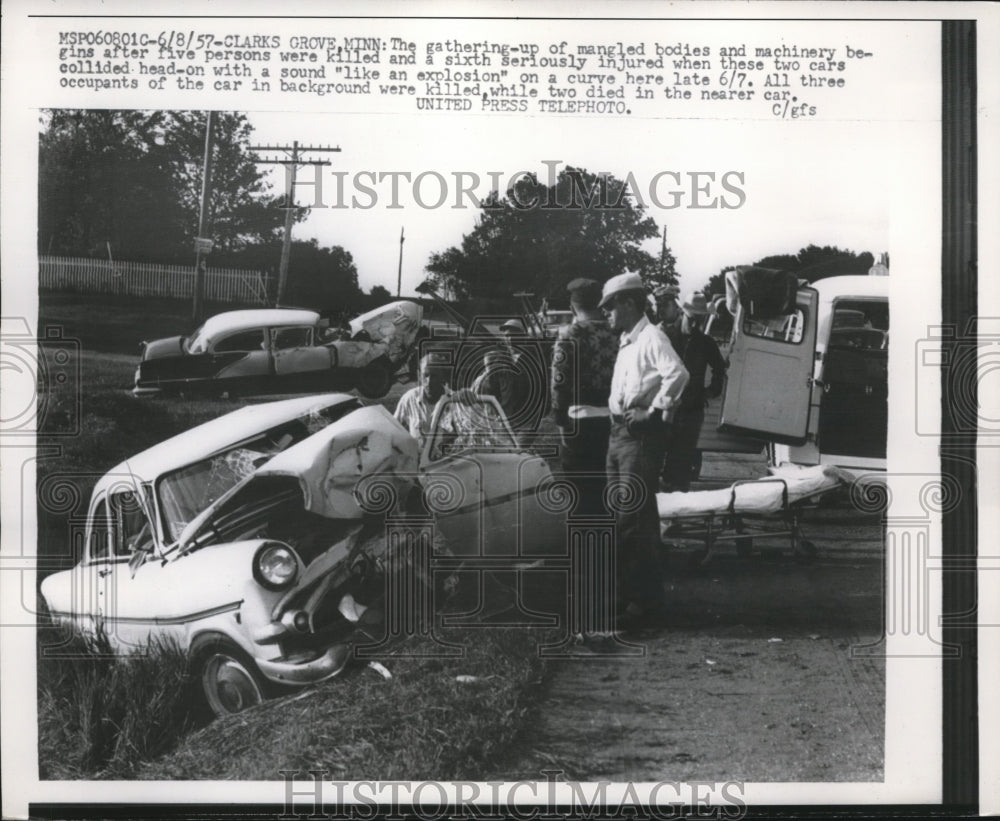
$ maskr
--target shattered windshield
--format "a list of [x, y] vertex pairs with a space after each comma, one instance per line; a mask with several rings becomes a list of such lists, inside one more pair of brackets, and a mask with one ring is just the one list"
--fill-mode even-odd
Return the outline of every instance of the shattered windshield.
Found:
[[252, 439], [238, 444], [162, 476], [157, 482], [156, 491], [167, 541], [175, 541], [189, 522], [224, 494], [277, 454], [316, 433], [343, 416], [363, 406], [358, 400], [353, 399], [329, 407], [321, 408], [273, 428]]

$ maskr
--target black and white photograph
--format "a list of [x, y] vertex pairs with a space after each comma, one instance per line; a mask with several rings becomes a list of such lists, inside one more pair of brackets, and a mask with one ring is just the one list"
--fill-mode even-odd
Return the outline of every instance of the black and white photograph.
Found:
[[110, 804], [176, 818], [220, 803], [288, 817], [354, 817], [379, 808], [431, 818], [495, 812], [741, 817], [764, 807], [919, 805], [972, 814], [996, 808], [990, 672], [995, 670], [994, 603], [996, 558], [977, 544], [996, 522], [987, 471], [995, 462], [996, 286], [976, 279], [980, 255], [996, 263], [995, 239], [976, 234], [997, 203], [977, 207], [997, 170], [977, 120], [996, 107], [993, 9], [977, 4], [892, 4], [581, 4], [243, 5], [55, 2], [44, 9], [4, 5], [3, 248], [3, 760], [5, 817], [100, 818]]

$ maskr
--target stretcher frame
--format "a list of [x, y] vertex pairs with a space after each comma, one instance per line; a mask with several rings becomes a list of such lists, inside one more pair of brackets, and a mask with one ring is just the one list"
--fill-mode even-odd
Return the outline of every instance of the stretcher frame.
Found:
[[[811, 561], [816, 557], [817, 549], [814, 543], [803, 536], [801, 518], [804, 511], [817, 508], [820, 496], [842, 489], [836, 485], [819, 489], [790, 503], [787, 480], [777, 477], [766, 477], [761, 479], [740, 480], [731, 485], [728, 511], [662, 517], [661, 521], [669, 521], [670, 525], [661, 534], [661, 542], [665, 547], [677, 540], [702, 540], [704, 545], [702, 550], [692, 555], [692, 562], [698, 566], [705, 566], [712, 560], [714, 547], [720, 542], [729, 541], [734, 543], [737, 555], [745, 559], [751, 555], [755, 538], [788, 538], [794, 557], [801, 561]], [[736, 510], [737, 488], [746, 485], [759, 485], [763, 483], [780, 483], [782, 489], [780, 510], [766, 513]]]

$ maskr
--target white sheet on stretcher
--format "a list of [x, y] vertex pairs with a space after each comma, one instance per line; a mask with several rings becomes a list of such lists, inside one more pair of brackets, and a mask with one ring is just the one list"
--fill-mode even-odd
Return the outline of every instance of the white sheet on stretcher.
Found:
[[833, 465], [811, 467], [787, 466], [772, 469], [771, 476], [734, 487], [712, 490], [688, 492], [657, 493], [657, 501], [660, 520], [689, 516], [729, 513], [732, 496], [735, 488], [736, 499], [734, 507], [735, 512], [762, 514], [777, 512], [782, 509], [783, 487], [781, 483], [765, 479], [780, 478], [787, 484], [789, 504], [852, 482], [854, 477]]

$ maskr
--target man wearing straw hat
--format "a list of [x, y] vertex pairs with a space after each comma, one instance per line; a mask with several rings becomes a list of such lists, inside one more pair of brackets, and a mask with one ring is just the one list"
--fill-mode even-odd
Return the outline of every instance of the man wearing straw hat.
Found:
[[[687, 492], [699, 457], [697, 446], [708, 400], [721, 394], [726, 365], [716, 342], [701, 330], [710, 309], [703, 294], [694, 292], [687, 295], [680, 305], [680, 321], [666, 327], [665, 332], [689, 373], [690, 379], [683, 393], [675, 416], [662, 475], [665, 490]], [[706, 387], [706, 371], [711, 368], [711, 383]]]
[[618, 628], [639, 623], [662, 606], [662, 580], [655, 551], [659, 543], [659, 522], [656, 494], [672, 421], [682, 393], [688, 382], [688, 373], [663, 331], [645, 317], [646, 291], [638, 274], [628, 273], [610, 278], [604, 285], [600, 306], [608, 317], [612, 329], [621, 335], [612, 379], [609, 400], [611, 423], [607, 462], [608, 480], [612, 490], [631, 487], [636, 494], [632, 503], [622, 494], [616, 515], [616, 540], [619, 599]]

